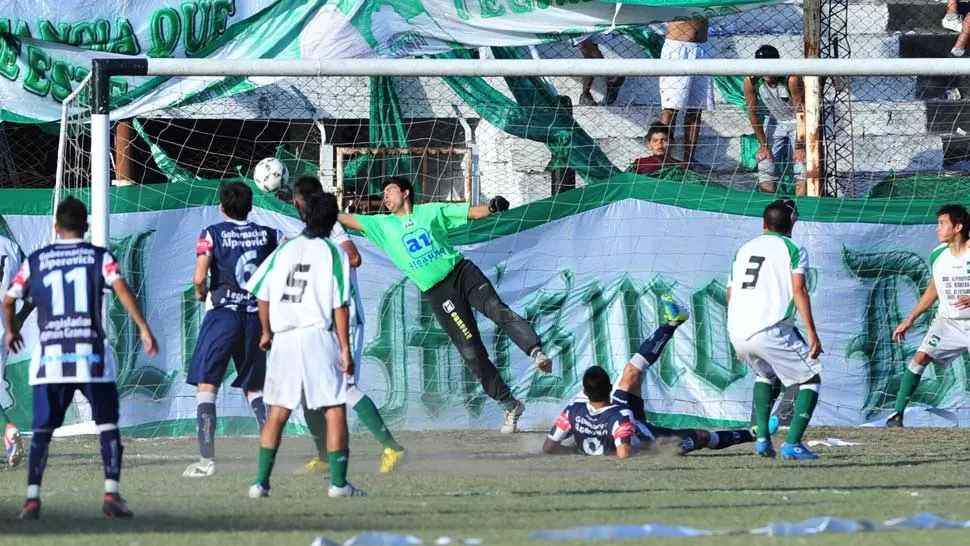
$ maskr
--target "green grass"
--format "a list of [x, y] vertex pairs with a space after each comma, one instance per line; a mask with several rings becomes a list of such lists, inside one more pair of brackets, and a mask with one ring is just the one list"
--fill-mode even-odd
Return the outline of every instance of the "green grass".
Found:
[[[122, 489], [137, 517], [130, 521], [110, 521], [99, 514], [102, 482], [97, 440], [93, 437], [54, 441], [45, 481], [42, 521], [16, 521], [25, 485], [24, 468], [0, 471], [0, 544], [41, 538], [41, 544], [198, 546], [206, 544], [308, 546], [315, 536], [325, 534], [342, 541], [365, 530], [415, 534], [431, 545], [438, 536], [483, 538], [485, 545], [526, 544], [531, 531], [584, 525], [665, 523], [715, 529], [748, 529], [781, 520], [797, 520], [820, 515], [881, 520], [926, 511], [952, 519], [970, 520], [970, 463], [964, 430], [811, 429], [808, 438], [836, 437], [864, 442], [862, 447], [820, 448], [821, 461], [805, 463], [765, 460], [752, 456], [749, 445], [683, 457], [637, 457], [629, 461], [575, 456], [548, 457], [538, 454], [543, 435], [529, 434], [507, 437], [491, 432], [442, 432], [399, 435], [410, 449], [411, 459], [397, 474], [377, 474], [379, 450], [370, 439], [356, 434], [352, 440], [350, 478], [368, 491], [369, 498], [328, 499], [325, 475], [295, 476], [311, 447], [305, 438], [285, 438], [273, 480], [272, 498], [251, 501], [245, 494], [255, 472], [256, 442], [254, 438], [217, 439], [218, 475], [206, 480], [183, 479], [180, 472], [195, 459], [195, 439], [127, 440]], [[967, 540], [970, 530], [815, 536], [783, 539], [745, 536], [649, 541], [653, 543], [722, 545], [799, 544], [907, 545], [956, 544]]]

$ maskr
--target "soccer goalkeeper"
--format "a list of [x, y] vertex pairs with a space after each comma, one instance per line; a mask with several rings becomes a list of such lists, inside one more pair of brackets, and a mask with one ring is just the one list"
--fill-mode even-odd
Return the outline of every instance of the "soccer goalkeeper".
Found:
[[487, 205], [430, 203], [413, 205], [413, 185], [404, 177], [391, 177], [383, 183], [383, 201], [390, 214], [378, 215], [339, 215], [339, 222], [345, 227], [360, 231], [372, 242], [383, 249], [398, 268], [414, 282], [427, 298], [437, 319], [458, 349], [467, 367], [479, 380], [486, 394], [504, 406], [505, 418], [500, 433], [514, 433], [526, 406], [514, 397], [491, 360], [481, 338], [473, 309], [482, 312], [510, 337], [521, 349], [534, 359], [538, 368], [545, 373], [551, 371], [552, 361], [543, 353], [538, 335], [529, 323], [510, 309], [499, 297], [490, 281], [477, 266], [447, 243], [448, 230], [508, 209], [509, 202], [501, 196], [493, 197]]

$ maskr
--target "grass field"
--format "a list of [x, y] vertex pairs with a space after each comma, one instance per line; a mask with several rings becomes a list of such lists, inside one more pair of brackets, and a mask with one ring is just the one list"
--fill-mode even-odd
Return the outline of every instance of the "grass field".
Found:
[[[298, 476], [293, 473], [311, 449], [306, 438], [287, 438], [283, 443], [269, 499], [251, 500], [245, 495], [255, 473], [255, 438], [217, 439], [218, 475], [203, 481], [183, 479], [180, 472], [196, 458], [195, 438], [127, 441], [122, 489], [137, 517], [129, 521], [110, 521], [100, 515], [102, 480], [97, 438], [55, 440], [45, 478], [42, 520], [35, 522], [16, 521], [25, 487], [24, 467], [0, 472], [0, 544], [22, 544], [41, 538], [41, 544], [102, 545], [106, 544], [194, 546], [208, 544], [306, 546], [321, 533], [342, 541], [365, 530], [415, 534], [431, 545], [438, 536], [481, 538], [486, 545], [543, 544], [527, 540], [531, 531], [584, 525], [665, 523], [713, 529], [748, 529], [781, 520], [793, 521], [821, 515], [882, 520], [926, 510], [951, 519], [970, 520], [970, 457], [965, 430], [811, 429], [807, 438], [837, 437], [866, 443], [862, 447], [819, 448], [822, 460], [804, 463], [757, 459], [748, 445], [682, 457], [636, 457], [628, 461], [576, 456], [540, 456], [541, 434], [523, 434], [509, 437], [490, 432], [450, 432], [399, 434], [412, 453], [408, 463], [393, 475], [377, 474], [379, 447], [364, 435], [353, 436], [350, 478], [371, 496], [353, 499], [327, 499], [325, 475]], [[650, 540], [650, 544], [708, 544], [712, 545], [807, 544], [903, 545], [958, 544], [970, 538], [970, 529], [780, 538], [743, 536]]]

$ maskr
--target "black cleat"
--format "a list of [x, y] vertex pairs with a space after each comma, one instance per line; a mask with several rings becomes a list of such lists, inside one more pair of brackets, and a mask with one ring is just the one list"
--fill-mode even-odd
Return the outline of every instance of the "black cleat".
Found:
[[19, 515], [19, 519], [24, 520], [35, 520], [39, 519], [41, 507], [41, 503], [39, 499], [27, 499], [23, 508]]
[[103, 512], [106, 516], [116, 518], [129, 518], [133, 517], [133, 512], [129, 509], [125, 500], [119, 494], [105, 494], [104, 497], [103, 508]]
[[886, 424], [886, 428], [904, 428], [903, 421], [903, 417], [901, 413], [893, 412], [889, 417]]

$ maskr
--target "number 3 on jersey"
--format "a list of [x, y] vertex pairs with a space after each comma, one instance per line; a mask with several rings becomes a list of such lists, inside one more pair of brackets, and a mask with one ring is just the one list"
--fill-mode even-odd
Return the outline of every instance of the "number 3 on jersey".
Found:
[[747, 289], [756, 287], [759, 277], [761, 269], [766, 258], [762, 256], [751, 256], [749, 259], [749, 267], [745, 272], [746, 275], [750, 277], [750, 280], [745, 280], [740, 287], [743, 289]]
[[402, 236], [402, 241], [406, 247], [409, 254], [412, 258], [419, 258], [433, 250], [433, 242], [427, 230], [423, 229], [419, 229], [407, 233]]

